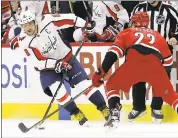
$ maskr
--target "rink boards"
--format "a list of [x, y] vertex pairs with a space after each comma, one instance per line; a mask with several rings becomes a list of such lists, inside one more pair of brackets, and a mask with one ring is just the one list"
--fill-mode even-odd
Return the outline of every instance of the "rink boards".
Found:
[[[7, 119], [13, 119], [18, 118], [22, 119], [35, 118], [42, 118], [47, 107], [51, 99], [44, 94], [40, 86], [39, 78], [39, 74], [30, 66], [31, 63], [24, 57], [19, 55], [23, 55], [20, 50], [13, 51], [8, 47], [2, 47], [2, 83], [1, 81], [2, 88], [2, 118]], [[85, 43], [81, 51], [77, 58], [85, 69], [89, 76], [91, 77], [91, 74], [93, 74], [97, 66], [101, 63], [108, 48], [111, 43]], [[86, 115], [89, 120], [104, 120], [100, 112], [98, 112], [94, 106], [88, 102], [87, 98], [83, 96], [76, 100], [79, 107]], [[132, 99], [131, 92], [128, 96], [121, 91], [121, 97], [123, 105], [122, 116], [123, 121], [127, 121], [127, 117], [128, 113], [132, 108]], [[174, 112], [168, 105], [164, 104], [162, 110], [165, 116], [164, 121], [167, 122], [178, 122], [178, 116]], [[60, 111], [49, 119], [56, 120], [73, 120], [74, 118], [69, 115], [64, 109]], [[150, 111], [150, 107], [149, 107], [151, 100], [151, 90], [147, 97], [147, 114], [143, 117], [137, 120], [139, 122], [151, 122]], [[176, 89], [176, 83], [178, 83], [177, 76], [177, 70], [173, 69], [172, 73], [172, 77], [171, 77], [174, 88]], [[113, 67], [111, 72], [110, 70], [109, 76], [117, 67], [123, 63], [124, 59], [120, 59]], [[79, 44], [75, 43], [71, 45], [73, 45], [73, 52], [74, 54]], [[51, 111], [55, 110], [58, 106], [56, 102], [55, 102], [51, 110]], [[103, 86], [99, 88], [104, 96], [105, 97], [104, 90]], [[74, 93], [72, 89], [72, 96], [76, 95], [79, 92], [75, 92]]]

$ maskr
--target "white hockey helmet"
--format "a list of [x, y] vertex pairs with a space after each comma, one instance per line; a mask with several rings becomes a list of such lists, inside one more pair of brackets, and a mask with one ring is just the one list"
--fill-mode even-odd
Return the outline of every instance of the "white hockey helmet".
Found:
[[35, 14], [28, 10], [26, 11], [21, 12], [20, 17], [19, 21], [20, 20], [19, 24], [20, 23], [22, 25], [32, 21], [35, 20]]

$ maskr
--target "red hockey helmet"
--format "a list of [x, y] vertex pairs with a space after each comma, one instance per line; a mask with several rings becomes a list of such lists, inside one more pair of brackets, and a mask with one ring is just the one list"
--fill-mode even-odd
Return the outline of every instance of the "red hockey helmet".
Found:
[[135, 26], [138, 27], [148, 27], [149, 23], [149, 16], [147, 12], [141, 12], [139, 11], [137, 12], [133, 15], [132, 16], [130, 20], [131, 23], [135, 23]]

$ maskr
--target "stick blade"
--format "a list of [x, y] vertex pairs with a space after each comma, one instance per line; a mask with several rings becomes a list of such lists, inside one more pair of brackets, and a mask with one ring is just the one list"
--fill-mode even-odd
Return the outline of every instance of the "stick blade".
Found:
[[28, 132], [30, 130], [23, 124], [25, 123], [19, 123], [18, 127], [19, 127], [20, 130], [24, 133]]

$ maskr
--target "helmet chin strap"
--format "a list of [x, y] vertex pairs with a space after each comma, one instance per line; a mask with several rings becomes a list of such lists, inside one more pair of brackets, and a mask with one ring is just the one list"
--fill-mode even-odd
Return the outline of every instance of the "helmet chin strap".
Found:
[[38, 33], [38, 26], [35, 22], [36, 27], [35, 25], [35, 30], [34, 35], [37, 35]]

